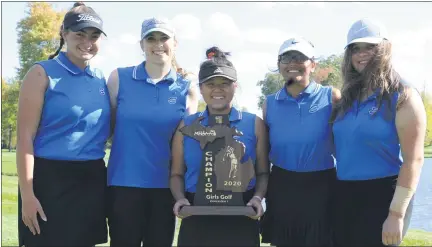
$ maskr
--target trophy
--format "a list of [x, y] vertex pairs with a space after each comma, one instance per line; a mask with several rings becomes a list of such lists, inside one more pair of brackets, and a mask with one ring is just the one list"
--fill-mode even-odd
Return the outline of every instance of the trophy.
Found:
[[250, 206], [245, 205], [242, 193], [246, 191], [251, 180], [255, 176], [254, 165], [250, 158], [244, 163], [240, 163], [245, 153], [245, 145], [234, 139], [234, 136], [240, 136], [243, 134], [235, 128], [229, 126], [229, 119], [228, 115], [209, 115], [209, 127], [204, 127], [200, 122], [204, 117], [199, 117], [191, 124], [180, 129], [181, 133], [198, 141], [203, 152], [202, 163], [195, 194], [192, 206], [183, 206], [180, 210], [179, 214], [184, 216], [187, 215], [239, 215], [252, 216], [256, 215], [255, 210]]

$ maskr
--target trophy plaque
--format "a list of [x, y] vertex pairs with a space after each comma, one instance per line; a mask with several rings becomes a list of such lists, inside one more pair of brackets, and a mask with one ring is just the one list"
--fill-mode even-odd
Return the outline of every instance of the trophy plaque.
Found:
[[229, 125], [229, 115], [210, 115], [208, 127], [204, 126], [200, 123], [203, 117], [198, 118], [191, 124], [180, 129], [181, 133], [198, 141], [202, 150], [203, 155], [202, 162], [192, 206], [185, 206], [181, 208], [179, 214], [184, 216], [195, 215], [239, 215], [252, 216], [256, 215], [256, 211], [250, 206], [245, 205], [242, 193], [246, 191], [251, 180], [255, 176], [254, 165], [250, 158], [244, 163], [240, 163], [245, 153], [245, 145], [234, 139], [234, 136], [240, 136], [243, 134]]

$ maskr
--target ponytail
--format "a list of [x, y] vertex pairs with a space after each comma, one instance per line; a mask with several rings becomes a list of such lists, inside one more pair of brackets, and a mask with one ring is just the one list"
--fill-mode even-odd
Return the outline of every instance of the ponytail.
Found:
[[60, 52], [64, 44], [65, 43], [63, 38], [61, 34], [60, 35], [60, 45], [59, 47], [54, 54], [50, 55], [49, 58], [50, 60], [57, 56]]
[[[220, 65], [224, 65], [230, 67], [234, 67], [232, 63], [229, 61], [227, 57], [232, 55], [230, 54], [232, 53], [223, 51], [218, 47], [214, 46], [206, 50], [206, 55], [207, 61], [212, 62], [210, 63], [215, 63]], [[206, 62], [206, 61], [204, 62], [205, 64]]]
[[189, 73], [179, 66], [179, 65], [175, 57], [173, 57], [172, 62], [171, 64], [173, 69], [184, 78], [188, 76], [191, 73]]

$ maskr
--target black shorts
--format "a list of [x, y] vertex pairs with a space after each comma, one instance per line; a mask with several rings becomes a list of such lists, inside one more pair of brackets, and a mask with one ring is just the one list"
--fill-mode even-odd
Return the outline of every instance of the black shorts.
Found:
[[175, 216], [173, 213], [174, 199], [169, 188], [141, 188], [114, 186], [108, 186], [109, 202], [109, 208], [108, 219], [110, 239], [110, 246], [141, 246], [141, 242], [145, 246], [172, 246], [175, 227]]
[[[391, 201], [393, 197], [397, 180], [397, 175], [390, 177], [361, 181], [336, 181], [336, 193], [333, 207], [334, 231], [334, 242], [335, 246], [385, 246], [382, 242], [382, 226], [388, 215]], [[411, 216], [414, 198], [413, 197], [407, 210], [404, 222], [403, 236], [408, 228]]]
[[103, 159], [88, 161], [64, 161], [43, 159], [35, 157], [33, 186], [34, 194], [41, 204], [47, 218], [46, 223], [38, 216], [41, 235], [33, 235], [23, 222], [21, 209], [22, 203], [20, 193], [18, 197], [18, 211], [19, 245], [32, 246], [91, 246], [107, 242], [106, 205], [106, 168]]
[[[211, 216], [190, 216], [182, 219], [178, 238], [178, 247], [197, 246], [240, 246], [247, 247], [260, 246], [259, 229], [259, 222], [246, 216], [220, 216], [215, 215]], [[251, 199], [254, 193], [253, 189], [243, 193], [243, 197], [245, 204]], [[186, 196], [193, 206], [194, 193], [187, 193]]]
[[266, 211], [261, 220], [261, 226], [262, 242], [271, 244], [277, 246], [330, 246], [332, 243], [330, 217], [331, 196], [336, 177], [335, 169], [330, 169], [322, 171], [310, 172], [295, 172], [286, 170], [273, 165], [269, 180], [268, 191], [266, 197]]

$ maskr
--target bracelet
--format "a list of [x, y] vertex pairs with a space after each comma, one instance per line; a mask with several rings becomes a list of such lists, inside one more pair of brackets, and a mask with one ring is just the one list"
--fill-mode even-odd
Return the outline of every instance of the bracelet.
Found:
[[262, 198], [256, 195], [251, 198], [256, 198], [261, 202], [262, 202]]

